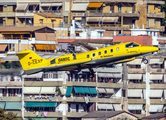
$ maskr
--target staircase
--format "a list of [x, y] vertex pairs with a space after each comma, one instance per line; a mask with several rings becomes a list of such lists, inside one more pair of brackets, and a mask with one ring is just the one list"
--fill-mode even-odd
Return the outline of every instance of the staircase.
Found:
[[80, 22], [75, 22], [75, 28], [78, 28], [82, 29], [84, 27], [82, 27]]

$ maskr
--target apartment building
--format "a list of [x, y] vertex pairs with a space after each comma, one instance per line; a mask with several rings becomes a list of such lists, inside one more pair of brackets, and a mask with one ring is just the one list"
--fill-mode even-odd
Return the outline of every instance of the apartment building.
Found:
[[[9, 26], [10, 25], [25, 26], [34, 25], [34, 14], [37, 13], [50, 13], [59, 16], [63, 17], [63, 21], [61, 21], [60, 27], [64, 27], [64, 23], [69, 24], [65, 27], [70, 27], [72, 19], [76, 21], [75, 25], [79, 28], [103, 29], [108, 31], [112, 37], [115, 31], [117, 35], [120, 33], [127, 34], [131, 34], [130, 29], [147, 29], [156, 29], [162, 32], [165, 30], [165, 26], [161, 26], [161, 19], [164, 18], [165, 14], [164, 12], [161, 12], [161, 5], [166, 3], [164, 1], [154, 0], [145, 0], [147, 1], [139, 0], [130, 0], [132, 1], [127, 0], [111, 1], [101, 0], [97, 2], [92, 0], [88, 1], [83, 1], [75, 0], [70, 2], [59, 0], [60, 1], [54, 0], [51, 1], [47, 0], [32, 0], [28, 1], [24, 0], [25, 1], [19, 0], [8, 0], [6, 1], [2, 1], [0, 8], [1, 9], [0, 20], [1, 25], [5, 25]], [[37, 19], [37, 23], [35, 23], [40, 25], [41, 21]], [[58, 25], [56, 26], [50, 26], [53, 27], [59, 27]], [[56, 21], [54, 20], [51, 22], [53, 23]]]

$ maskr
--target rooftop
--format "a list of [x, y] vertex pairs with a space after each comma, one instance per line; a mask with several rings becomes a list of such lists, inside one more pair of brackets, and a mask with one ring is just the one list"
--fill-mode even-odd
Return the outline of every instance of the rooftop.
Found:
[[82, 118], [110, 118], [120, 114], [125, 113], [129, 114], [137, 118], [137, 117], [130, 113], [125, 111], [94, 111], [86, 115], [82, 116]]
[[156, 113], [158, 114], [154, 114], [141, 118], [144, 119], [159, 119], [165, 117], [166, 117], [166, 113]]

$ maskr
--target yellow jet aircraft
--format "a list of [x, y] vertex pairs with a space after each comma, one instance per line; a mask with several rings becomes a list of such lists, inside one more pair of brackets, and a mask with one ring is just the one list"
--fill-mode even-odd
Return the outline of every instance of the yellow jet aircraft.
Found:
[[[94, 77], [94, 73], [93, 69], [94, 67], [109, 66], [116, 64], [133, 60], [138, 56], [143, 56], [149, 54], [153, 54], [153, 52], [155, 52], [159, 50], [159, 48], [157, 47], [145, 46], [141, 46], [140, 44], [133, 42], [126, 42], [128, 43], [123, 43], [103, 48], [82, 53], [77, 54], [73, 53], [50, 59], [45, 59], [36, 54], [35, 52], [29, 49], [21, 52], [19, 52], [15, 55], [17, 55], [19, 59], [25, 74], [31, 74], [43, 71], [43, 72], [52, 71], [70, 71], [77, 70], [78, 72], [79, 77], [82, 77], [82, 69], [88, 68], [90, 72], [88, 77]], [[148, 63], [147, 59], [143, 58], [143, 62], [146, 64]]]

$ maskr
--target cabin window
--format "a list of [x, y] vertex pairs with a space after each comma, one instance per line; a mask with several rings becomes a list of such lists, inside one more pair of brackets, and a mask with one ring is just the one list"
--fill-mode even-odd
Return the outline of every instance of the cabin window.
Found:
[[107, 54], [107, 50], [105, 50], [104, 53]]
[[55, 59], [54, 59], [50, 61], [51, 64], [55, 64], [55, 62], [56, 64]]
[[119, 47], [118, 46], [116, 50], [119, 51]]
[[89, 58], [89, 55], [87, 55], [87, 58]]
[[113, 52], [113, 49], [111, 49], [110, 52]]
[[98, 55], [101, 55], [101, 52], [99, 52]]
[[93, 57], [95, 57], [95, 53], [93, 53]]
[[131, 42], [133, 43], [126, 44], [126, 48], [131, 48], [140, 46], [138, 44]]

